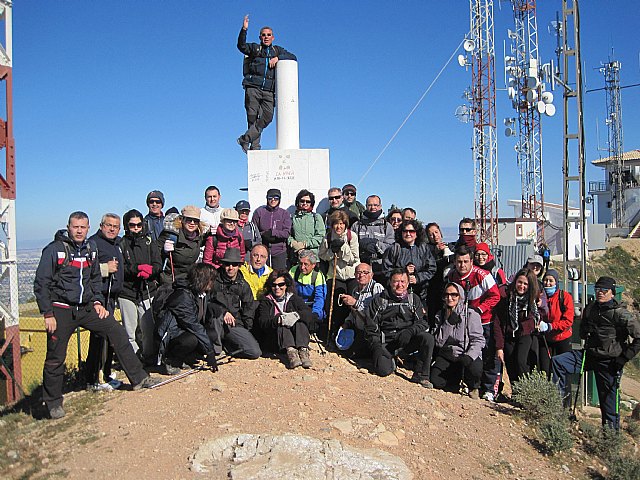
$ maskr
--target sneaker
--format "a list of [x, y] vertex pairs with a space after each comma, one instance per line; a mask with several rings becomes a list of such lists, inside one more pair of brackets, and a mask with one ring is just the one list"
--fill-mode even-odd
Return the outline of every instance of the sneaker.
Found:
[[173, 366], [169, 364], [165, 364], [164, 367], [164, 373], [167, 375], [173, 376], [179, 374], [182, 370], [178, 367]]
[[299, 353], [297, 349], [293, 347], [288, 347], [287, 350], [287, 356], [289, 364], [289, 369], [294, 369], [301, 366], [302, 362]]
[[51, 419], [58, 419], [63, 418], [66, 414], [66, 413], [62, 406], [56, 406], [49, 410], [49, 414]]
[[300, 360], [301, 360], [301, 364], [303, 368], [308, 369], [312, 367], [312, 361], [311, 363], [309, 348], [305, 347], [301, 347], [298, 349]]
[[237, 139], [237, 143], [241, 146], [242, 149], [245, 154], [247, 153], [249, 149], [250, 143], [243, 138], [243, 136], [242, 136]]
[[495, 402], [495, 397], [493, 393], [491, 392], [486, 392], [482, 395], [482, 399], [492, 403]]
[[151, 388], [158, 384], [162, 382], [162, 380], [161, 379], [153, 378], [152, 377], [148, 375], [148, 376], [144, 378], [141, 382], [135, 385], [134, 384], [132, 388], [135, 392], [144, 388]]
[[471, 389], [469, 393], [469, 397], [474, 400], [478, 400], [480, 398], [479, 395], [479, 391], [476, 387], [475, 389]]

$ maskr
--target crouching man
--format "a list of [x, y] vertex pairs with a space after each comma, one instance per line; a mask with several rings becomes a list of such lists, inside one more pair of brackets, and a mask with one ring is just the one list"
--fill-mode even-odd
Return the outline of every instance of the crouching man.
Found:
[[366, 339], [371, 349], [375, 372], [381, 376], [387, 376], [395, 371], [395, 362], [394, 358], [402, 349], [406, 353], [412, 353], [417, 351], [417, 361], [412, 380], [426, 388], [434, 387], [429, 379], [431, 359], [434, 347], [434, 338], [428, 331], [428, 325], [423, 307], [419, 298], [416, 294], [408, 291], [409, 279], [407, 273], [399, 268], [391, 271], [388, 290], [384, 291], [380, 295], [374, 296], [366, 311], [365, 330]]
[[625, 304], [615, 299], [616, 281], [610, 277], [603, 276], [599, 278], [595, 284], [596, 299], [585, 306], [580, 327], [580, 337], [585, 341], [583, 349], [568, 352], [552, 357], [552, 378], [557, 384], [565, 400], [565, 405], [569, 406], [571, 401], [570, 392], [570, 385], [566, 375], [592, 370], [594, 372], [600, 405], [603, 426], [607, 426], [619, 430], [620, 425], [619, 404], [619, 389], [623, 366], [640, 351], [640, 323], [635, 315], [627, 310]]
[[47, 350], [43, 373], [43, 398], [52, 419], [64, 417], [62, 389], [66, 355], [69, 338], [78, 326], [107, 338], [120, 362], [134, 390], [151, 387], [159, 382], [145, 372], [130, 343], [124, 327], [115, 320], [105, 307], [105, 300], [101, 292], [102, 279], [95, 245], [88, 242], [89, 220], [85, 212], [75, 212], [70, 215], [67, 228], [57, 232], [54, 240], [43, 251], [36, 273], [34, 291], [40, 311], [43, 315], [47, 334]]

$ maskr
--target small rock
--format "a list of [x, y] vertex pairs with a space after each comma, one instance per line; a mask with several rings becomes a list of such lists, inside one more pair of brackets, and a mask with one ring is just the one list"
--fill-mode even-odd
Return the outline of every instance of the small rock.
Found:
[[371, 433], [371, 436], [375, 436], [378, 435], [383, 432], [386, 431], [386, 427], [383, 423], [379, 423]]
[[42, 458], [41, 461], [42, 464], [45, 465], [49, 464], [50, 461], [49, 458], [45, 457], [46, 458]]
[[18, 452], [14, 450], [11, 450], [6, 453], [7, 457], [14, 460], [18, 458]]
[[570, 470], [568, 466], [563, 464], [561, 468], [567, 473], [571, 472], [570, 471]]
[[330, 425], [338, 430], [339, 430], [342, 435], [349, 435], [353, 433], [353, 426], [350, 419], [346, 419], [348, 420], [337, 420], [330, 423]]
[[434, 410], [431, 415], [432, 415], [432, 417], [437, 419], [440, 420], [445, 420], [446, 418], [446, 417], [443, 413], [438, 410]]
[[394, 433], [389, 431], [384, 431], [378, 435], [377, 440], [382, 444], [388, 446], [395, 446], [399, 445], [399, 443], [398, 439]]

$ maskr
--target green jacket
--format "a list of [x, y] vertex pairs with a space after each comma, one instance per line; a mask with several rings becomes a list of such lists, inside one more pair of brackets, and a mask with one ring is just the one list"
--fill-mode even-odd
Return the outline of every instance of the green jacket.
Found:
[[[325, 225], [321, 215], [314, 212], [310, 212], [296, 211], [292, 217], [292, 224], [291, 235], [288, 239], [288, 244], [294, 254], [298, 252], [301, 248], [307, 249], [313, 251], [317, 256], [319, 246], [324, 238], [326, 231]], [[305, 244], [302, 248], [296, 241]]]

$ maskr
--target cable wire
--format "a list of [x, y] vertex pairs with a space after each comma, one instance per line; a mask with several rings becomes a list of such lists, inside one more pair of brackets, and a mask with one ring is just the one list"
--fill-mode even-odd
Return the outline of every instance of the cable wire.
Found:
[[454, 50], [452, 54], [422, 95], [398, 128], [377, 156], [363, 175], [357, 183], [358, 189], [363, 181], [378, 161], [382, 156], [415, 111], [429, 92], [433, 86], [450, 63], [463, 44], [467, 37], [465, 36], [458, 46]]

